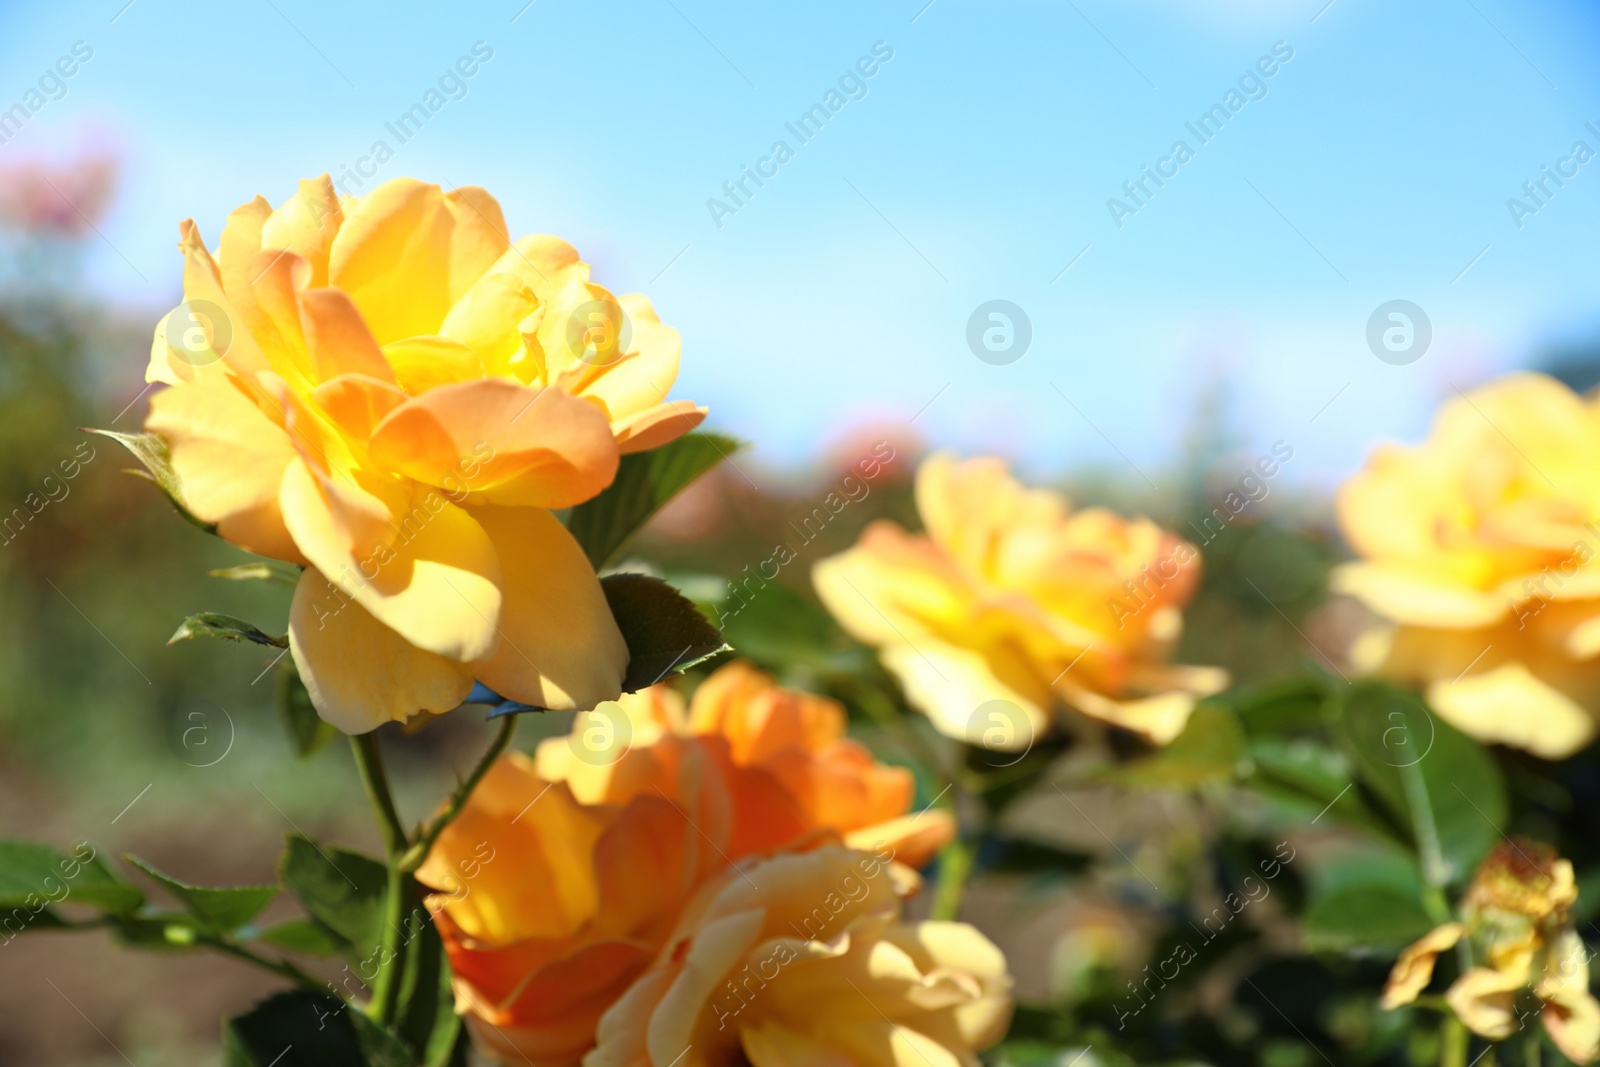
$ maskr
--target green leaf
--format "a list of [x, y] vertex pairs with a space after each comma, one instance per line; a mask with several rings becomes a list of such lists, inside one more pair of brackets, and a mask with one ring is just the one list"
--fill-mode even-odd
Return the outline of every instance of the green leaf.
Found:
[[144, 896], [141, 891], [121, 880], [107, 868], [87, 843], [79, 844], [69, 857], [34, 842], [0, 840], [0, 930], [16, 929], [5, 925], [7, 919], [25, 926], [37, 926], [45, 907], [54, 903], [75, 903], [97, 908], [116, 915], [131, 914], [143, 904]]
[[168, 443], [155, 433], [127, 434], [108, 430], [85, 428], [86, 432], [97, 434], [114, 440], [123, 445], [143, 466], [143, 470], [130, 470], [130, 472], [153, 482], [161, 488], [173, 505], [186, 520], [207, 533], [216, 534], [216, 526], [198, 519], [187, 508], [183, 501], [180, 480], [172, 466]]
[[266, 907], [280, 890], [278, 886], [218, 887], [195, 886], [175, 879], [135, 856], [127, 855], [126, 861], [152, 878], [177, 900], [209, 930], [223, 935], [248, 923]]
[[416, 1058], [402, 1039], [371, 1020], [358, 1009], [334, 997], [299, 990], [279, 993], [256, 1005], [249, 1013], [225, 1021], [223, 1029], [225, 1067], [412, 1067]]
[[1153, 788], [1190, 788], [1211, 782], [1231, 780], [1247, 765], [1243, 732], [1234, 713], [1220, 704], [1202, 701], [1193, 710], [1184, 730], [1166, 746], [1151, 755], [1109, 770], [1108, 777], [1127, 786]]
[[214, 569], [208, 572], [210, 576], [233, 581], [265, 580], [294, 589], [304, 569], [295, 565], [273, 560], [261, 560], [226, 568]]
[[1307, 947], [1312, 950], [1356, 951], [1383, 954], [1408, 944], [1429, 931], [1434, 925], [1415, 894], [1408, 894], [1393, 886], [1371, 884], [1346, 887], [1316, 901], [1307, 909], [1303, 920]]
[[751, 591], [747, 601], [733, 594], [718, 606], [717, 620], [727, 641], [743, 656], [774, 670], [795, 666], [806, 666], [827, 672], [841, 665], [840, 659], [859, 648], [818, 604], [775, 582]]
[[1251, 736], [1247, 748], [1258, 773], [1294, 787], [1323, 804], [1331, 802], [1351, 784], [1353, 773], [1352, 762], [1344, 751], [1307, 738], [1285, 738], [1274, 736]]
[[649, 518], [682, 489], [740, 447], [737, 440], [710, 433], [690, 433], [658, 448], [622, 456], [614, 482], [595, 498], [573, 509], [568, 518], [568, 528], [597, 570], [605, 566], [627, 540], [641, 528]]
[[284, 660], [278, 679], [276, 699], [280, 720], [296, 755], [302, 758], [312, 756], [339, 732], [319, 716], [292, 660]]
[[1310, 871], [1311, 894], [1313, 899], [1321, 899], [1354, 888], [1380, 887], [1392, 890], [1413, 900], [1420, 900], [1423, 887], [1421, 872], [1414, 857], [1398, 848], [1375, 845], [1362, 845], [1357, 847], [1343, 848], [1321, 858]]
[[1291, 678], [1235, 688], [1211, 699], [1227, 704], [1234, 710], [1246, 732], [1251, 735], [1273, 735], [1316, 728], [1324, 724], [1324, 710], [1329, 695], [1325, 680], [1314, 676], [1299, 676]]
[[206, 612], [188, 616], [167, 642], [169, 646], [183, 640], [196, 637], [211, 637], [237, 641], [246, 641], [281, 649], [289, 647], [287, 637], [274, 637], [245, 621], [220, 613]]
[[661, 579], [637, 574], [614, 574], [601, 579], [602, 588], [631, 655], [622, 690], [632, 692], [652, 685], [670, 674], [687, 669], [729, 648], [719, 631], [678, 591]]
[[279, 871], [282, 882], [293, 892], [314, 922], [334, 937], [347, 958], [356, 963], [368, 961], [383, 942], [387, 869], [383, 863], [354, 851], [334, 847], [322, 848], [303, 835], [293, 834], [287, 838], [287, 848], [280, 861]]
[[1398, 840], [1393, 820], [1372, 809], [1367, 802], [1368, 793], [1352, 787], [1355, 774], [1353, 762], [1344, 750], [1310, 738], [1251, 735], [1247, 742], [1253, 773], [1249, 784], [1253, 791], [1282, 803], [1290, 817], [1316, 823], [1340, 821], [1366, 830], [1385, 840]]
[[316, 956], [336, 956], [344, 949], [340, 942], [322, 926], [308, 920], [296, 919], [277, 924], [259, 931], [247, 939], [291, 952]]
[[1417, 695], [1379, 682], [1356, 682], [1342, 703], [1341, 732], [1362, 780], [1404, 826], [1409, 827], [1430, 882], [1441, 886], [1464, 881], [1491, 847], [1501, 838], [1508, 811], [1506, 789], [1498, 764], [1480, 745], [1429, 711]]

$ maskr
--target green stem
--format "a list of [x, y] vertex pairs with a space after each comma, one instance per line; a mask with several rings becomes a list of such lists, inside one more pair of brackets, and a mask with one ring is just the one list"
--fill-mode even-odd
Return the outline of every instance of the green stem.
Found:
[[1403, 787], [1412, 816], [1413, 828], [1424, 878], [1423, 903], [1434, 923], [1450, 922], [1453, 917], [1444, 889], [1448, 873], [1448, 867], [1443, 857], [1436, 823], [1426, 785], [1416, 763], [1399, 768]]
[[1468, 1047], [1468, 1033], [1464, 1024], [1458, 1019], [1452, 1016], [1445, 1019], [1442, 1024], [1441, 1035], [1440, 1067], [1466, 1067], [1466, 1058]]
[[398, 814], [388, 782], [375, 732], [351, 736], [351, 747], [364, 787], [377, 815], [386, 851], [391, 863], [405, 850], [408, 838]]
[[407, 873], [414, 872], [425, 860], [440, 835], [461, 812], [477, 786], [510, 744], [516, 728], [518, 715], [502, 716], [499, 730], [493, 742], [473, 770], [452, 795], [445, 808], [428, 823], [416, 840], [398, 859], [399, 870]]
[[412, 879], [409, 873], [402, 872], [391, 858], [386, 888], [384, 929], [377, 974], [372, 984], [372, 998], [367, 1012], [378, 1022], [386, 1024], [393, 1018], [398, 1004], [404, 969], [404, 958], [407, 947], [402, 937], [401, 929], [408, 896], [406, 883]]
[[411, 875], [400, 868], [400, 859], [409, 844], [409, 838], [401, 822], [388, 781], [375, 731], [351, 737], [352, 750], [365, 790], [377, 816], [387, 858], [388, 875], [385, 898], [385, 921], [377, 974], [372, 985], [372, 999], [367, 1011], [378, 1023], [387, 1023], [394, 1015], [398, 1003], [406, 947], [399, 930], [407, 896], [405, 889]]
[[931, 907], [931, 919], [943, 921], [954, 921], [958, 916], [964, 893], [966, 881], [972, 870], [976, 856], [976, 842], [968, 838], [958, 837], [940, 853], [936, 885]]
[[222, 953], [244, 961], [275, 974], [311, 991], [325, 994], [329, 992], [328, 984], [318, 981], [285, 959], [271, 959], [231, 941], [206, 938], [202, 943]]

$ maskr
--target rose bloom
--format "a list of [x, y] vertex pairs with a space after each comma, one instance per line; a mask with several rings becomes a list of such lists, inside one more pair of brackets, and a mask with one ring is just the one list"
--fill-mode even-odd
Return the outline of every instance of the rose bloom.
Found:
[[1148, 520], [1128, 520], [1100, 507], [1073, 511], [1064, 496], [1019, 485], [997, 458], [958, 460], [939, 453], [923, 462], [915, 479], [916, 502], [926, 533], [912, 535], [888, 520], [869, 525], [855, 547], [816, 564], [814, 582], [826, 606], [852, 635], [879, 648], [883, 663], [900, 678], [910, 704], [927, 714], [942, 733], [993, 749], [1023, 750], [1048, 727], [1058, 702], [1164, 745], [1182, 731], [1197, 697], [1221, 690], [1227, 678], [1219, 669], [1170, 665], [1164, 658], [1182, 629], [1181, 611], [1199, 580], [1199, 551]]
[[1592, 740], [1600, 706], [1600, 538], [1600, 482], [1600, 404], [1541, 374], [1516, 374], [1445, 402], [1421, 446], [1379, 448], [1341, 489], [1336, 506], [1343, 532], [1359, 559], [1335, 572], [1333, 588], [1354, 595], [1385, 622], [1355, 644], [1357, 666], [1425, 687], [1427, 700], [1445, 719], [1478, 739], [1521, 747], [1548, 759], [1568, 756]]
[[701, 766], [737, 768], [739, 777], [751, 783], [745, 791], [766, 794], [770, 806], [785, 813], [783, 822], [806, 833], [830, 829], [858, 848], [889, 844], [903, 862], [921, 867], [954, 836], [954, 824], [947, 812], [933, 809], [910, 815], [915, 783], [909, 770], [878, 763], [864, 746], [846, 736], [845, 709], [832, 699], [778, 686], [771, 677], [744, 661], [734, 661], [712, 673], [696, 690], [686, 709], [682, 697], [662, 683], [577, 717], [570, 735], [541, 741], [537, 751], [537, 770], [548, 781], [564, 781], [584, 803], [624, 803], [641, 793], [680, 797], [703, 787], [699, 772], [685, 762], [689, 751], [701, 750]]
[[1600, 1004], [1589, 992], [1589, 952], [1571, 924], [1570, 911], [1578, 896], [1572, 865], [1546, 846], [1522, 838], [1504, 840], [1483, 861], [1462, 901], [1461, 921], [1443, 924], [1401, 952], [1385, 987], [1381, 1005], [1388, 1010], [1413, 1001], [1430, 983], [1438, 956], [1467, 939], [1472, 963], [1443, 994], [1452, 1011], [1476, 1034], [1496, 1042], [1511, 1037], [1524, 1025], [1515, 1003], [1518, 994], [1530, 986], [1540, 1005], [1540, 1018], [1552, 1041], [1570, 1061], [1589, 1064], [1600, 1056]]
[[[898, 859], [922, 865], [954, 832], [945, 812], [905, 815], [912, 793], [908, 772], [880, 765], [842, 734], [842, 709], [829, 701], [777, 687], [749, 666], [735, 663], [702, 684], [687, 716], [677, 696], [661, 686], [622, 698], [632, 713], [611, 702], [579, 718], [572, 735], [545, 741], [537, 762], [560, 773], [546, 778], [525, 755], [514, 754], [498, 761], [433, 848], [416, 877], [437, 892], [428, 898], [453, 969], [457, 1002], [481, 1046], [507, 1063], [573, 1064], [592, 1046], [599, 1018], [656, 957], [693, 892], [748, 857], [838, 840], [837, 833]], [[632, 736], [632, 748], [607, 747], [588, 734], [608, 729]], [[719, 733], [689, 734], [688, 722], [696, 719]]]
[[1011, 1017], [1011, 982], [1002, 953], [973, 927], [958, 922], [904, 922], [901, 902], [917, 888], [916, 874], [875, 854], [831, 846], [749, 863], [727, 873], [693, 900], [653, 965], [600, 1020], [597, 1047], [583, 1059], [585, 1067], [698, 1067], [746, 1062], [757, 1067], [790, 1067], [797, 1064], [855, 1064], [886, 1067], [977, 1065], [977, 1053], [1002, 1038]]
[[276, 209], [260, 197], [230, 213], [214, 257], [191, 219], [180, 226], [185, 301], [157, 326], [147, 378], [170, 386], [153, 397], [146, 427], [167, 441], [185, 509], [250, 552], [306, 566], [291, 606], [289, 634], [294, 660], [322, 717], [349, 733], [458, 705], [476, 678], [505, 697], [548, 708], [589, 707], [618, 693], [628, 655], [590, 564], [551, 512], [597, 495], [614, 478], [620, 453], [655, 447], [693, 428], [705, 412], [664, 398], [676, 377], [681, 344], [642, 296], [615, 297], [595, 284], [569, 244], [545, 235], [510, 242], [500, 206], [481, 188], [448, 191], [410, 179], [390, 180], [364, 197], [338, 197], [324, 174]]
[[[465, 1017], [479, 1047], [502, 1063], [533, 1061], [543, 1067], [576, 1064], [593, 1043], [598, 1019], [648, 967], [694, 888], [727, 864], [717, 853], [739, 835], [731, 824], [739, 810], [727, 792], [684, 810], [660, 795], [641, 795], [626, 805], [583, 805], [564, 784], [542, 781], [527, 758], [515, 753], [495, 763], [461, 813], [445, 830], [416, 874], [419, 882], [438, 891], [426, 898], [451, 963], [457, 1010]], [[708, 828], [704, 838], [689, 820]]]

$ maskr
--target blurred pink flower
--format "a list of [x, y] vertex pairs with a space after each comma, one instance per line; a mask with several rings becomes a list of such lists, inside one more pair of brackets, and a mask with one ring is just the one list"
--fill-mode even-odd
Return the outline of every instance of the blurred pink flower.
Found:
[[36, 158], [0, 165], [0, 224], [37, 236], [60, 239], [78, 239], [94, 229], [107, 208], [115, 190], [119, 167], [118, 159], [107, 151], [88, 149], [69, 158], [50, 160]]

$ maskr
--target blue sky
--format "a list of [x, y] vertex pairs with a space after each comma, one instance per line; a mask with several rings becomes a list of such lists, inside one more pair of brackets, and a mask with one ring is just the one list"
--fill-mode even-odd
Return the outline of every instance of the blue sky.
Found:
[[[1600, 14], [1575, 2], [1517, 5], [1505, 0], [1208, 0], [986, 0], [746, 5], [695, 0], [455, 2], [415, 14], [299, 0], [243, 0], [226, 6], [158, 0], [41, 6], [0, 0], [0, 107], [9, 106], [80, 39], [95, 55], [0, 153], [0, 161], [68, 146], [87, 128], [111, 129], [128, 159], [125, 189], [89, 259], [94, 287], [153, 318], [178, 300], [177, 221], [192, 214], [213, 243], [227, 210], [258, 192], [281, 201], [299, 177], [355, 165], [382, 138], [396, 153], [376, 174], [485, 186], [501, 199], [514, 232], [553, 232], [573, 241], [611, 289], [646, 292], [686, 341], [678, 394], [710, 404], [715, 425], [753, 441], [759, 460], [793, 462], [858, 420], [908, 421], [931, 442], [1007, 455], [1036, 476], [1086, 467], [1156, 482], [1178, 456], [1198, 394], [1224, 374], [1234, 417], [1250, 451], [1284, 439], [1297, 451], [1286, 478], [1321, 486], [1354, 469], [1375, 440], [1418, 437], [1439, 398], [1600, 328], [1595, 269], [1600, 159], [1588, 163], [1518, 228], [1505, 202], [1583, 140], [1600, 152], [1600, 77], [1593, 62]], [[1400, 367], [1377, 360], [1365, 341], [1368, 316], [1394, 298], [1419, 304], [1433, 325], [1428, 353]], [[1021, 306], [1033, 328], [1028, 353], [1006, 366], [978, 360], [965, 339], [972, 310], [993, 298]], [[404, 145], [385, 129], [480, 40], [494, 56]], [[1278, 45], [1294, 52], [1208, 144], [1185, 129]], [[880, 43], [894, 54], [804, 145], [786, 129]], [[1195, 154], [1119, 229], [1106, 202], [1183, 139]], [[719, 227], [706, 203], [783, 139], [795, 153]]]

